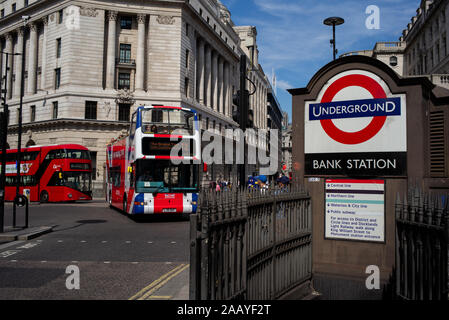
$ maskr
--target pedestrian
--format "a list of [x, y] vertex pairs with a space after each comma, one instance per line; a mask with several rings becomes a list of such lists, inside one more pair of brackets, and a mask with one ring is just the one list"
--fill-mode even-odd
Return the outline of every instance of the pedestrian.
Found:
[[217, 181], [216, 186], [216, 192], [222, 191], [221, 190], [220, 183], [221, 182]]

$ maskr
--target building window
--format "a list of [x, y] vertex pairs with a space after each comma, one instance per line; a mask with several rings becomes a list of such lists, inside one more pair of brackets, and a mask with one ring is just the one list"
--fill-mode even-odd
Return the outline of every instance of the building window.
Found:
[[58, 117], [58, 101], [55, 101], [51, 104], [53, 104], [52, 117], [52, 119], [57, 119]]
[[120, 22], [121, 29], [132, 29], [132, 17], [124, 16], [126, 17], [121, 17]]
[[398, 60], [396, 56], [392, 56], [391, 58], [390, 56], [390, 65], [394, 67], [397, 66], [398, 62]]
[[61, 38], [59, 38], [55, 41], [57, 42], [56, 45], [56, 54], [57, 58], [60, 58], [61, 57], [61, 53], [62, 43]]
[[190, 31], [190, 26], [187, 22], [186, 24], [186, 36], [189, 37]]
[[119, 73], [119, 83], [118, 88], [119, 90], [126, 89], [130, 90], [130, 73]]
[[60, 87], [61, 75], [61, 68], [57, 68], [56, 70], [55, 68], [55, 89], [58, 89]]
[[119, 121], [129, 122], [130, 118], [130, 105], [128, 104], [119, 104]]
[[34, 122], [36, 117], [36, 106], [34, 105], [30, 107], [30, 122]]
[[1, 9], [0, 16], [2, 19], [5, 15], [5, 10], [3, 9]]
[[14, 13], [16, 10], [16, 3], [13, 3], [12, 6], [12, 12]]
[[131, 61], [131, 44], [120, 44], [120, 63], [130, 63]]
[[189, 70], [190, 64], [189, 66], [190, 56], [190, 51], [188, 50], [186, 50], [186, 62], [185, 60], [186, 69]]
[[199, 12], [201, 17], [202, 17], [203, 13], [203, 10], [200, 8]]
[[85, 119], [94, 120], [98, 119], [97, 118], [97, 102], [95, 101], [86, 101], [85, 104]]
[[63, 23], [63, 14], [64, 12], [62, 8], [60, 11], [59, 9], [58, 18], [58, 23], [61, 24]]
[[189, 91], [189, 79], [187, 76], [185, 79], [185, 83], [184, 92], [185, 96], [188, 97]]
[[27, 0], [24, 1], [24, 5], [26, 8], [29, 4], [29, 1]]

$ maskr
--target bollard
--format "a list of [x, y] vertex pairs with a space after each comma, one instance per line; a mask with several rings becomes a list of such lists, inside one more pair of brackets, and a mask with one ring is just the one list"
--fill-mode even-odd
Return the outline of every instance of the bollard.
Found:
[[29, 202], [27, 197], [23, 195], [17, 195], [13, 203], [13, 228], [16, 228], [16, 207], [25, 207], [25, 226], [21, 228], [28, 228], [29, 220]]

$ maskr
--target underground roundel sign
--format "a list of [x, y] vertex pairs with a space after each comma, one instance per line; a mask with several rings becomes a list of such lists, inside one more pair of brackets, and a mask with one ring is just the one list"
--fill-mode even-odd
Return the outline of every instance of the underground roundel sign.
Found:
[[317, 174], [324, 175], [329, 174], [370, 175], [404, 175], [406, 167], [407, 136], [406, 127], [406, 94], [392, 94], [386, 82], [374, 73], [362, 70], [351, 70], [338, 74], [330, 79], [321, 90], [316, 101], [308, 101], [305, 105], [305, 142], [306, 174]]

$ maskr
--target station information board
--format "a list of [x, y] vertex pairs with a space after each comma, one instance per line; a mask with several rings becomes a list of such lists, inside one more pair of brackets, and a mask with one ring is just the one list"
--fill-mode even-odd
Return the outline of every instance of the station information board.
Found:
[[361, 180], [339, 179], [327, 179], [325, 185], [325, 239], [350, 240], [376, 242], [385, 242], [385, 180]]

